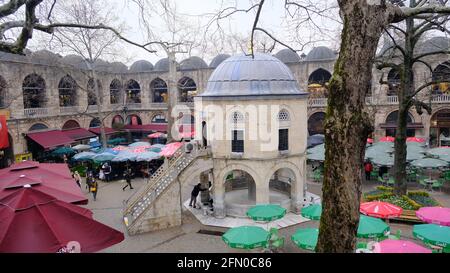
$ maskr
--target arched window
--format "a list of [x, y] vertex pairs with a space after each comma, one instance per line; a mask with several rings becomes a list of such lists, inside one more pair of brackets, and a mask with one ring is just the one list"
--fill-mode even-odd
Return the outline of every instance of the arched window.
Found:
[[37, 124], [32, 125], [28, 131], [31, 132], [31, 131], [44, 130], [48, 129], [48, 126], [44, 124], [40, 123], [35, 123]]
[[232, 124], [242, 124], [244, 121], [244, 115], [241, 113], [237, 111], [233, 112], [231, 116], [231, 120]]
[[166, 117], [164, 115], [160, 114], [156, 115], [152, 118], [151, 123], [167, 123]]
[[[393, 111], [387, 116], [385, 125], [383, 127], [387, 128], [386, 129], [386, 136], [390, 136], [395, 137], [396, 133], [397, 122], [398, 116], [398, 111]], [[411, 137], [415, 136], [415, 129], [411, 128], [410, 128], [412, 123], [413, 125], [414, 121], [414, 120], [411, 114], [409, 113], [408, 112], [407, 123], [407, 137]]]
[[324, 127], [325, 113], [323, 112], [316, 112], [309, 117], [308, 122], [308, 132], [311, 137], [311, 135], [320, 134], [324, 134]]
[[[97, 93], [95, 89], [95, 84], [93, 79], [91, 77], [88, 82], [87, 88], [88, 98], [88, 105], [97, 105]], [[99, 93], [100, 98], [100, 104], [102, 101], [102, 87], [100, 82], [97, 78], [97, 85]]]
[[432, 81], [436, 82], [440, 82], [438, 84], [434, 84], [432, 87], [433, 91], [433, 94], [438, 95], [444, 93], [448, 94], [450, 90], [450, 62], [445, 62], [441, 64], [440, 64], [436, 67], [432, 73]]
[[75, 81], [70, 75], [65, 75], [60, 81], [58, 85], [60, 107], [64, 107], [73, 106], [77, 105], [77, 85]]
[[141, 91], [140, 86], [138, 82], [134, 80], [129, 80], [126, 85], [126, 92], [127, 94], [126, 99], [126, 103], [141, 103]]
[[124, 124], [124, 120], [122, 116], [118, 115], [117, 115], [113, 117], [112, 122], [112, 128], [117, 129], [117, 128], [121, 128]]
[[36, 74], [31, 74], [26, 76], [23, 82], [23, 87], [22, 85], [23, 92], [24, 109], [31, 108], [40, 108], [45, 107], [46, 101], [46, 85], [44, 79], [40, 76]]
[[122, 86], [121, 82], [117, 79], [114, 79], [110, 84], [110, 103], [113, 104], [119, 104], [123, 103], [123, 99]]
[[278, 119], [280, 122], [289, 121], [290, 121], [290, 119], [289, 112], [287, 110], [283, 109], [278, 113]]
[[126, 124], [129, 125], [142, 125], [142, 123], [141, 118], [137, 115], [130, 115], [128, 116], [127, 116], [126, 120]]
[[178, 84], [179, 98], [180, 102], [193, 102], [193, 98], [196, 94], [196, 90], [197, 90], [196, 84], [191, 78], [187, 77], [183, 77], [183, 78], [179, 80]]
[[401, 80], [399, 71], [397, 71], [399, 70], [394, 68], [390, 70], [387, 76], [387, 80], [389, 88], [387, 92], [387, 96], [396, 96], [398, 92], [398, 89], [400, 85]]
[[62, 127], [62, 130], [67, 130], [76, 129], [81, 127], [77, 121], [73, 120], [69, 120], [67, 121], [66, 121]]
[[99, 118], [95, 118], [91, 120], [89, 126], [89, 128], [96, 128], [101, 126], [101, 122]]
[[320, 68], [311, 73], [308, 79], [308, 90], [310, 93], [310, 97], [314, 98], [325, 97], [328, 95], [327, 88], [328, 83], [331, 78], [331, 73], [324, 69]]
[[153, 95], [153, 100], [151, 100], [155, 103], [163, 103], [167, 102], [167, 86], [166, 82], [159, 78], [155, 78], [150, 84], [150, 88], [151, 92]]
[[6, 105], [6, 86], [7, 88], [6, 82], [2, 76], [0, 76], [0, 108], [4, 108]]

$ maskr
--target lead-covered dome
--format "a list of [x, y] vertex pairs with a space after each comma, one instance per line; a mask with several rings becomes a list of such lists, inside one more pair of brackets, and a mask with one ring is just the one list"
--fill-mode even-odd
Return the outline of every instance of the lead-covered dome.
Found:
[[218, 67], [218, 65], [231, 56], [227, 54], [220, 54], [218, 55], [212, 59], [212, 60], [209, 66], [210, 68], [214, 68]]
[[153, 65], [151, 62], [144, 60], [138, 60], [132, 64], [129, 70], [129, 71], [134, 73], [143, 72], [149, 72], [153, 70]]
[[213, 72], [208, 81], [206, 91], [199, 95], [201, 97], [222, 97], [269, 96], [306, 95], [306, 93], [300, 90], [297, 81], [288, 67], [278, 59], [268, 54], [255, 53], [254, 58], [241, 54], [233, 56], [223, 61]]
[[300, 58], [298, 54], [294, 51], [288, 48], [280, 50], [278, 53], [277, 52], [274, 56], [284, 63], [296, 63], [300, 61]]
[[329, 48], [325, 46], [318, 46], [320, 47], [315, 47], [310, 51], [306, 57], [306, 61], [317, 61], [328, 60], [332, 60], [336, 58], [336, 53], [332, 50]]
[[110, 62], [109, 72], [116, 73], [124, 73], [128, 72], [128, 67], [124, 64], [121, 62], [112, 62], [111, 64]]
[[76, 68], [80, 69], [87, 70], [88, 68], [87, 64], [83, 57], [74, 54], [70, 54], [63, 57], [62, 62], [68, 65], [70, 65]]
[[182, 70], [190, 70], [199, 69], [208, 68], [208, 66], [204, 60], [199, 57], [195, 56], [193, 56], [191, 57], [186, 59], [182, 61], [181, 61], [179, 69]]
[[[169, 62], [168, 58], [164, 58], [162, 59], [161, 59], [156, 63], [154, 67], [154, 71], [163, 72], [169, 71]], [[176, 63], [177, 68], [180, 66], [178, 65], [180, 64]]]
[[438, 36], [440, 37], [434, 37], [427, 40], [420, 46], [420, 53], [430, 53], [442, 51], [448, 51], [450, 48], [450, 39], [446, 37]]
[[31, 53], [31, 62], [36, 63], [50, 65], [57, 65], [59, 64], [61, 60], [61, 56], [50, 51], [43, 49], [45, 50], [39, 50], [35, 52]]

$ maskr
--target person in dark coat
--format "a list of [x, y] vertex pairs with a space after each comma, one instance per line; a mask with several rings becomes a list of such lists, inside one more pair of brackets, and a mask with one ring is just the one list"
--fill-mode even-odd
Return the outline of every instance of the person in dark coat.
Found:
[[94, 199], [95, 202], [96, 200], [96, 198], [98, 190], [98, 183], [95, 178], [94, 178], [90, 186], [90, 191], [92, 192]]
[[134, 189], [131, 184], [131, 178], [132, 176], [131, 169], [127, 168], [124, 174], [124, 177], [126, 181], [127, 185], [126, 184], [123, 188], [123, 192], [128, 186], [130, 189]]
[[191, 199], [189, 205], [190, 206], [192, 207], [192, 202], [193, 204], [193, 208], [196, 208], [196, 203], [197, 197], [200, 191], [205, 191], [208, 189], [202, 189], [201, 187], [201, 183], [198, 183], [193, 189], [191, 193]]

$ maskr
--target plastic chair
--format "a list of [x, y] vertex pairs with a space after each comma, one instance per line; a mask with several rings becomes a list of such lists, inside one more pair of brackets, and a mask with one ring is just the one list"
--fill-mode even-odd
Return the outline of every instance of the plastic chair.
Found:
[[378, 182], [380, 182], [383, 186], [385, 182], [383, 178], [379, 176], [378, 177]]
[[395, 183], [395, 179], [393, 177], [389, 177], [387, 181], [386, 182], [388, 186], [393, 186]]
[[378, 176], [378, 171], [372, 170], [374, 171], [371, 171], [370, 175], [370, 179], [373, 180], [377, 180]]
[[315, 170], [313, 175], [314, 179], [316, 182], [320, 182], [321, 181], [323, 176], [322, 177], [322, 172], [319, 170]]
[[445, 171], [444, 174], [444, 178], [446, 181], [450, 181], [450, 171]]
[[427, 184], [424, 180], [427, 178], [421, 177], [419, 179], [419, 183], [424, 189], [427, 188], [428, 185]]
[[367, 249], [367, 242], [357, 242], [357, 244], [356, 248], [359, 249]]
[[432, 184], [432, 188], [437, 188], [440, 192], [441, 190], [442, 185], [443, 187], [444, 182], [445, 181], [441, 178], [439, 179], [435, 182]]

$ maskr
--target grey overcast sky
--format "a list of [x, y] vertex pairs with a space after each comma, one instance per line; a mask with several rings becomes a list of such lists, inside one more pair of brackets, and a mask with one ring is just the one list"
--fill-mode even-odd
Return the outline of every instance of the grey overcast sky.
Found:
[[[212, 15], [225, 8], [236, 5], [240, 9], [246, 9], [259, 1], [253, 0], [165, 0], [176, 5], [176, 12], [179, 17], [175, 24], [175, 28], [179, 30], [181, 35], [188, 33], [189, 39], [196, 41], [196, 46], [192, 48], [190, 55], [202, 57], [208, 64], [217, 53], [239, 53], [248, 48], [251, 29], [255, 15], [256, 9], [248, 13], [240, 12], [220, 21], [220, 26], [228, 37], [224, 38], [216, 35], [211, 38], [210, 34], [216, 29], [216, 22], [211, 27], [209, 33], [205, 36], [206, 26]], [[336, 41], [339, 36], [339, 24], [328, 18], [318, 18], [316, 21], [326, 33], [307, 26], [295, 29], [293, 20], [288, 19], [283, 0], [266, 0], [260, 18], [258, 26], [268, 30], [277, 38], [295, 49], [301, 49], [297, 39], [315, 42], [309, 43], [297, 54], [306, 53], [314, 46], [325, 45], [337, 50], [338, 45]], [[147, 42], [144, 28], [141, 26], [138, 6], [131, 0], [105, 0], [105, 4], [112, 6], [118, 18], [117, 23], [123, 23], [125, 27], [124, 36], [139, 43]], [[154, 54], [128, 44], [123, 44], [119, 55], [113, 59], [104, 58], [109, 61], [121, 61], [130, 66], [135, 60], [146, 59], [154, 64], [160, 59], [166, 57], [165, 52], [159, 47], [154, 48], [159, 51]], [[158, 13], [163, 14], [158, 10], [149, 15], [149, 19], [155, 39], [167, 41], [171, 40], [171, 33], [167, 31], [167, 25]], [[303, 0], [315, 5], [328, 6], [335, 4], [335, 0]], [[261, 33], [257, 33], [258, 40], [268, 42], [272, 40]], [[190, 54], [177, 54], [177, 62], [187, 58]], [[34, 41], [31, 48], [36, 51], [41, 46]], [[278, 44], [272, 54], [285, 47]], [[151, 0], [152, 3], [159, 3], [159, 0]], [[328, 13], [327, 16], [333, 17], [333, 13]], [[238, 37], [233, 40], [228, 36]], [[175, 38], [176, 42], [180, 38]]]

